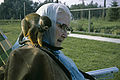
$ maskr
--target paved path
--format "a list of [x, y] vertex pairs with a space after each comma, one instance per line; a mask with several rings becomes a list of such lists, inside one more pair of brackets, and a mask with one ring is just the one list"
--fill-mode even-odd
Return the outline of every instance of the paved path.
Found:
[[120, 43], [120, 39], [110, 38], [103, 37], [95, 36], [86, 35], [78, 34], [71, 34], [67, 35], [70, 37], [83, 38], [93, 40], [105, 41], [110, 42], [116, 43]]

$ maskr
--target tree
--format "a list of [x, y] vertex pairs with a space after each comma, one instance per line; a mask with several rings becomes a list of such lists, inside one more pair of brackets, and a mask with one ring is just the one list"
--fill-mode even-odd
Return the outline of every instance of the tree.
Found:
[[[110, 21], [114, 21], [119, 19], [118, 15], [119, 16], [120, 16], [119, 13], [119, 8], [109, 8], [107, 11], [107, 19]], [[118, 6], [118, 2], [114, 1], [111, 2], [111, 7], [117, 7]]]
[[106, 0], [104, 0], [104, 7], [106, 7]]
[[[106, 14], [106, 10], [104, 9], [103, 10], [103, 18], [105, 18]], [[107, 8], [106, 7], [106, 0], [104, 0], [104, 8]]]
[[4, 4], [3, 2], [0, 6], [0, 14], [2, 14], [2, 16], [0, 16], [0, 19], [12, 19], [10, 18], [16, 19], [20, 19], [21, 16], [23, 19], [24, 15], [24, 3], [25, 1], [26, 14], [36, 11], [33, 9], [35, 9], [32, 1], [30, 0], [4, 0]]
[[[89, 4], [85, 5], [84, 0], [82, 0], [82, 4], [76, 4], [78, 5], [74, 4], [76, 5], [71, 5], [70, 9], [73, 9], [71, 10], [75, 9], [79, 9], [92, 8], [97, 8], [98, 7], [98, 3], [93, 3], [93, 2], [92, 0]], [[84, 18], [88, 18], [88, 11], [80, 11], [78, 12], [72, 12], [73, 17], [76, 19]], [[100, 14], [99, 11], [91, 11], [92, 15], [95, 17], [99, 17]]]
[[37, 2], [33, 3], [33, 8], [35, 12], [39, 7], [39, 4], [40, 3]]

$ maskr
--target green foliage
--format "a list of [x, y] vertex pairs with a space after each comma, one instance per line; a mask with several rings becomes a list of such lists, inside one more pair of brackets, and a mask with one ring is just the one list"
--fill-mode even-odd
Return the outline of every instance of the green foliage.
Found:
[[70, 9], [79, 9], [92, 8], [97, 8], [98, 7], [98, 3], [93, 3], [93, 1], [92, 1], [88, 4], [86, 6], [84, 2], [80, 4], [71, 5]]
[[[91, 32], [99, 33], [110, 34], [119, 35], [120, 33], [120, 24], [119, 20], [117, 21], [111, 21], [113, 22], [105, 20], [101, 18], [92, 18], [91, 21]], [[81, 19], [79, 20], [72, 20], [70, 26], [72, 27], [74, 31], [79, 31], [88, 32], [88, 20], [86, 19]]]
[[[50, 1], [52, 0], [47, 1], [47, 0], [42, 3], [35, 2], [35, 3], [31, 0], [5, 0], [4, 3], [3, 2], [0, 6], [0, 19], [12, 19], [10, 18], [17, 19], [22, 19], [24, 16], [24, 7], [25, 9], [25, 15], [29, 14], [30, 13], [35, 12], [38, 8], [44, 4], [52, 2]], [[25, 7], [24, 5], [25, 2]]]
[[73, 29], [73, 30], [77, 31], [75, 30], [80, 31], [87, 31], [88, 21], [86, 19], [83, 19], [79, 20], [72, 20], [70, 24], [70, 25]]
[[[89, 4], [85, 5], [84, 2], [82, 4], [75, 4], [75, 5], [71, 5], [71, 7], [70, 8], [71, 10], [74, 10], [74, 9], [98, 8], [98, 4], [97, 3], [93, 3], [93, 1], [90, 2]], [[88, 11], [78, 11], [78, 12], [71, 12], [72, 13], [74, 19], [82, 19], [82, 18], [88, 18]], [[99, 17], [100, 15], [101, 10], [95, 11], [95, 12], [93, 11], [90, 12], [93, 13], [93, 14], [95, 17]], [[94, 12], [94, 13], [93, 12]]]
[[[120, 19], [119, 15], [120, 17], [120, 8], [111, 8], [107, 10], [107, 14], [106, 18], [110, 21], [115, 21], [119, 19]], [[118, 2], [114, 1], [113, 1], [111, 5], [111, 7], [117, 7], [118, 6]]]
[[[116, 66], [117, 67], [120, 69], [120, 44], [105, 42], [97, 41], [93, 40], [81, 39], [69, 37], [63, 42], [63, 45], [61, 45], [65, 48], [62, 50], [65, 54], [65, 55], [73, 59], [76, 64], [78, 68], [86, 72], [89, 71], [101, 69], [105, 68], [114, 67]], [[117, 74], [116, 74], [114, 79], [112, 80], [119, 80], [120, 78], [120, 72]]]
[[0, 14], [2, 14], [0, 17], [0, 19], [12, 19], [10, 18], [16, 19], [20, 19], [20, 15], [23, 19], [24, 15], [24, 1], [25, 3], [26, 14], [33, 12], [34, 10], [32, 6], [33, 2], [29, 0], [5, 0], [3, 4], [0, 5]]
[[0, 20], [0, 29], [8, 38], [8, 39], [12, 44], [13, 45], [17, 39], [19, 34], [20, 34], [21, 29], [20, 22], [19, 20], [9, 21], [11, 20]]

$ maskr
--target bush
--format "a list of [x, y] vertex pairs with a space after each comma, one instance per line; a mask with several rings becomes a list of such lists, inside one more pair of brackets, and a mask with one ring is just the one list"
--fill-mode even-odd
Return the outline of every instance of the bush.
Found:
[[83, 30], [82, 25], [78, 25], [80, 26], [76, 26], [76, 30], [79, 31], [84, 31], [84, 28]]
[[116, 29], [118, 30], [115, 30], [111, 33], [115, 35], [120, 35], [120, 29]]

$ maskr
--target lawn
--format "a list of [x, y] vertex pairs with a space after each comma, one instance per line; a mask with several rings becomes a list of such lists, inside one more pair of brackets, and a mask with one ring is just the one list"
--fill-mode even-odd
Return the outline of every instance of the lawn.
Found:
[[[100, 69], [112, 67], [116, 67], [115, 66], [119, 68], [120, 70], [120, 44], [105, 42], [97, 41], [93, 40], [81, 39], [69, 37], [66, 39], [65, 40], [62, 45], [65, 48], [62, 50], [65, 54], [65, 55], [73, 59], [73, 60], [76, 64], [78, 68], [86, 72], [89, 71]], [[21, 30], [20, 27], [20, 21], [16, 21], [18, 22], [0, 22], [0, 30], [2, 30], [8, 38], [11, 43], [12, 43], [12, 45], [14, 44]], [[119, 80], [120, 78], [120, 71], [116, 76], [115, 74], [115, 79], [112, 80]]]
[[0, 20], [0, 30], [7, 36], [9, 40], [12, 44], [13, 45], [17, 39], [18, 35], [19, 35], [21, 30], [20, 21], [12, 21], [4, 20], [6, 21]]
[[[65, 48], [62, 50], [65, 54], [65, 55], [73, 59], [73, 60], [76, 64], [78, 68], [86, 72], [89, 71], [105, 68], [114, 67], [116, 66], [117, 67], [120, 69], [120, 44], [105, 42], [97, 41], [93, 40], [81, 39], [69, 37], [63, 42], [63, 45], [61, 45]], [[120, 78], [120, 73], [118, 73], [113, 80], [119, 80]]]

